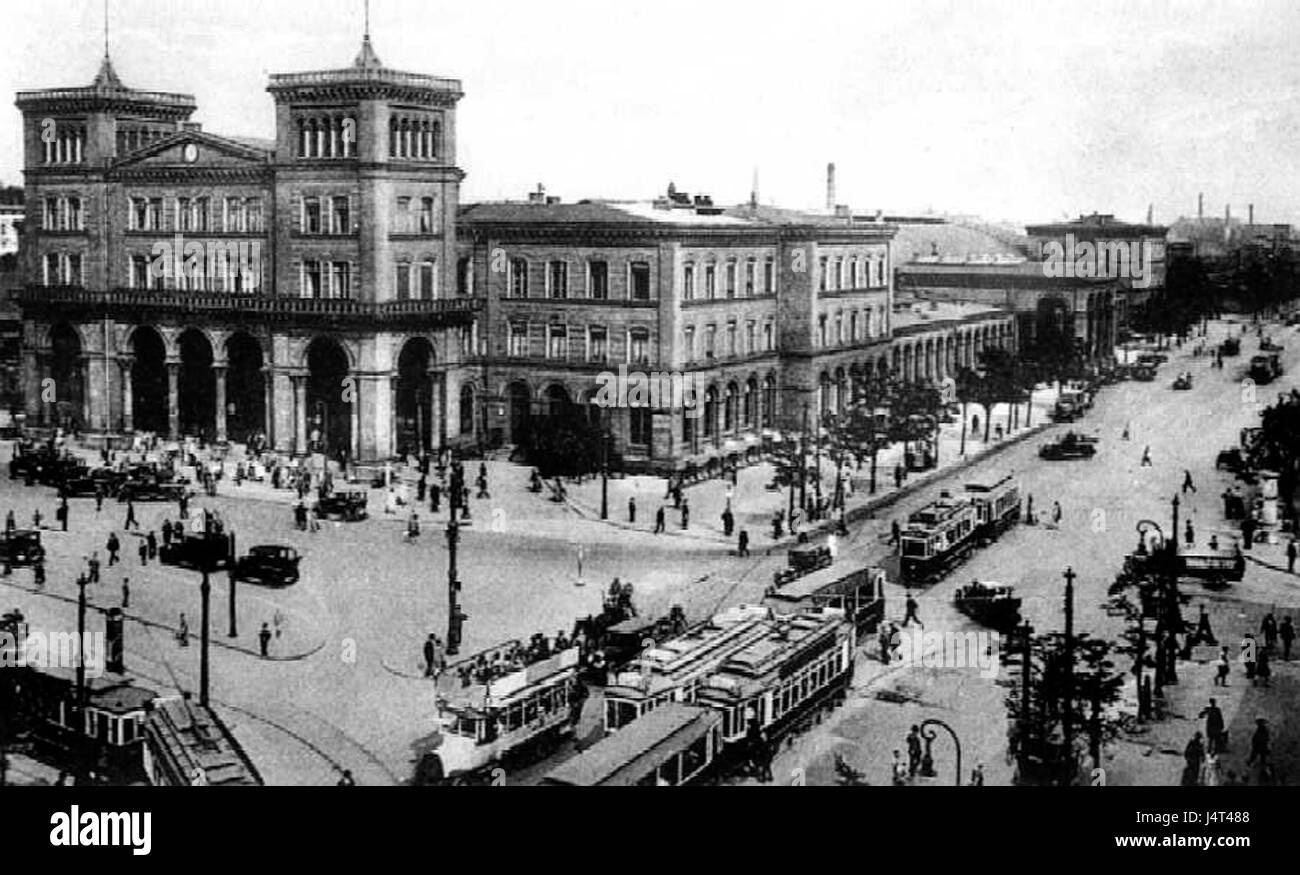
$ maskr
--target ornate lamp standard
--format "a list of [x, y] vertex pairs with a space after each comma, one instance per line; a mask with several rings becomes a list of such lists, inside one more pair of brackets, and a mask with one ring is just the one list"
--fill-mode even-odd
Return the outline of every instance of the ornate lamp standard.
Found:
[[923, 721], [921, 725], [921, 733], [925, 743], [925, 750], [922, 762], [922, 774], [928, 777], [935, 776], [931, 751], [932, 742], [937, 737], [937, 733], [927, 728], [933, 725], [940, 727], [947, 731], [954, 743], [956, 755], [955, 786], [961, 786], [962, 780], [962, 771], [961, 767], [962, 757], [960, 740], [954, 730], [942, 720], [930, 718]]

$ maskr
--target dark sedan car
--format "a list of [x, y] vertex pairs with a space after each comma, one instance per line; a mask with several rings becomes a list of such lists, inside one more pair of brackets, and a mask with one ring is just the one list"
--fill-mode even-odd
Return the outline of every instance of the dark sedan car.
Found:
[[231, 572], [231, 577], [236, 580], [250, 581], [269, 586], [285, 586], [297, 583], [299, 575], [300, 554], [292, 547], [277, 545], [258, 545], [252, 547], [248, 554], [238, 559]]
[[42, 545], [39, 532], [32, 530], [16, 530], [6, 533], [0, 533], [0, 561], [6, 561], [11, 565], [30, 565], [42, 562], [45, 557], [45, 551]]
[[367, 518], [367, 493], [359, 491], [339, 491], [319, 500], [316, 506], [316, 514], [318, 518], [327, 519], [336, 519], [344, 521], [358, 521]]
[[162, 563], [197, 569], [207, 568], [213, 570], [228, 567], [231, 563], [232, 544], [229, 536], [225, 534], [208, 533], [204, 534], [186, 534], [178, 541], [173, 541], [159, 549], [159, 559]]

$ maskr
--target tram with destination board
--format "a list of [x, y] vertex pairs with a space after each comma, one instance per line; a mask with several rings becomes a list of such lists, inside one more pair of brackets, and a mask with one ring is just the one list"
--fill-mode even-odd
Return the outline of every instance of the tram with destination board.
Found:
[[615, 731], [668, 702], [692, 702], [699, 685], [707, 675], [717, 670], [732, 653], [766, 635], [771, 611], [766, 607], [754, 605], [739, 605], [687, 630], [684, 634], [670, 638], [646, 649], [623, 670], [613, 674], [605, 691], [605, 732]]
[[977, 519], [976, 536], [981, 546], [988, 545], [1021, 519], [1021, 500], [1018, 482], [1009, 474], [996, 481], [970, 482], [965, 485], [966, 495], [975, 504]]
[[445, 667], [438, 680], [438, 736], [432, 748], [420, 758], [413, 783], [420, 785], [469, 784], [488, 779], [493, 768], [531, 760], [557, 746], [564, 736], [571, 734], [582, 693], [579, 678], [579, 647], [569, 647], [549, 657], [496, 677], [489, 682], [464, 684], [459, 667], [466, 665], [500, 665], [518, 642], [508, 642]]
[[856, 629], [858, 637], [876, 632], [883, 619], [886, 605], [884, 591], [887, 576], [883, 568], [865, 566], [852, 571], [832, 568], [815, 572], [779, 587], [770, 587], [763, 602], [779, 614], [790, 614], [811, 608], [829, 607], [843, 610]]

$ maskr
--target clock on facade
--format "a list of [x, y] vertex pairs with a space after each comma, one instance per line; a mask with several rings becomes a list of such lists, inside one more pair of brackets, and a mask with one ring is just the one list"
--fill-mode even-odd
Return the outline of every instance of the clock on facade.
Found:
[[188, 163], [192, 163], [197, 161], [199, 152], [196, 144], [192, 143], [188, 143], [183, 147], [182, 154], [183, 160]]

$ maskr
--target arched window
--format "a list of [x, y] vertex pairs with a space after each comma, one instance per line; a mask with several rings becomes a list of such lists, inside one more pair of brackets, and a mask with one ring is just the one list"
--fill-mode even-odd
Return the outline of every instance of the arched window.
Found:
[[758, 387], [756, 379], [752, 378], [745, 385], [743, 400], [743, 423], [746, 428], [753, 429], [757, 423], [757, 413], [756, 409], [758, 398]]
[[474, 388], [467, 384], [462, 386], [460, 394], [459, 410], [460, 428], [461, 434], [472, 434], [474, 430]]
[[731, 433], [735, 431], [737, 423], [738, 388], [735, 383], [730, 383], [726, 389], [724, 411], [724, 432]]

